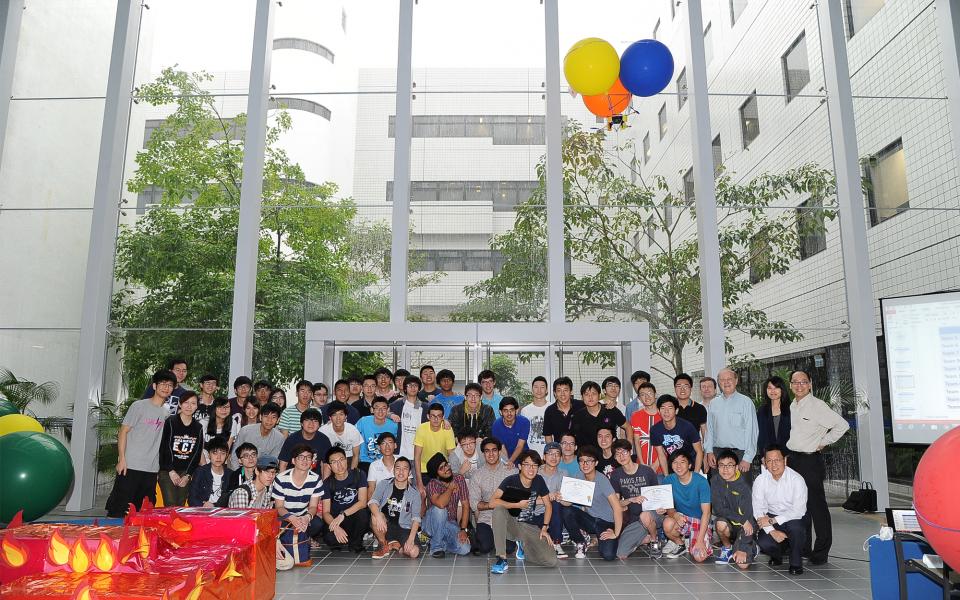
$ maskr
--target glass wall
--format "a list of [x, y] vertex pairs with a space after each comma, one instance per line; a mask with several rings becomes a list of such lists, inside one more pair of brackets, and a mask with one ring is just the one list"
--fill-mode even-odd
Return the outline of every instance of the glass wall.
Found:
[[68, 416], [75, 392], [81, 309], [101, 131], [108, 64], [116, 3], [105, 0], [80, 4], [64, 0], [52, 0], [23, 10], [0, 173], [0, 275], [4, 289], [0, 296], [0, 368], [7, 369], [19, 379], [55, 383], [59, 389], [58, 399], [48, 406], [32, 403], [27, 409], [39, 416]]
[[[304, 376], [305, 323], [309, 321], [386, 321], [389, 317], [392, 226], [389, 193], [392, 181], [394, 140], [388, 126], [395, 111], [398, 17], [398, 4], [387, 0], [336, 3], [295, 0], [276, 5], [271, 72], [271, 109], [268, 119], [269, 150], [264, 159], [264, 183], [254, 340], [254, 374], [284, 388]], [[345, 356], [344, 372], [361, 375], [384, 363], [375, 354]]]
[[[414, 86], [412, 103], [410, 263], [412, 274], [408, 284], [408, 319], [415, 321], [543, 321], [546, 316], [546, 253], [542, 183], [537, 170], [545, 153], [544, 46], [543, 5], [533, 0], [487, 2], [419, 2], [414, 9], [412, 65]], [[517, 233], [521, 223], [530, 229], [525, 233]]]

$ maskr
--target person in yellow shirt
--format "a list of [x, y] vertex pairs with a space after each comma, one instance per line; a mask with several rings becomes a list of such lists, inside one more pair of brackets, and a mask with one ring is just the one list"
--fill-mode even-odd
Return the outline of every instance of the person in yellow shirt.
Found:
[[428, 421], [418, 426], [414, 440], [414, 453], [415, 457], [414, 464], [418, 466], [416, 473], [417, 486], [423, 499], [426, 495], [426, 485], [429, 481], [427, 463], [435, 454], [440, 453], [445, 457], [457, 446], [452, 430], [443, 427], [444, 409], [440, 403], [432, 403], [428, 409]]

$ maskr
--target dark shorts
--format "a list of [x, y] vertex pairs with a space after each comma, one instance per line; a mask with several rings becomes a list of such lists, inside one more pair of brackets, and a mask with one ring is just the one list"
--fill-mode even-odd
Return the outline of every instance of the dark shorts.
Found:
[[396, 541], [401, 544], [405, 544], [410, 534], [410, 529], [403, 528], [397, 523], [387, 520], [387, 531], [385, 537], [386, 541]]

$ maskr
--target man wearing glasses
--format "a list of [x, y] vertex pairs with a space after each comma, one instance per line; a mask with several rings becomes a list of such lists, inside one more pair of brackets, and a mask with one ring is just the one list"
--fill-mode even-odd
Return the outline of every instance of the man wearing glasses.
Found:
[[620, 506], [624, 512], [624, 525], [617, 547], [617, 557], [624, 561], [638, 547], [657, 540], [657, 529], [664, 519], [651, 510], [644, 511], [642, 506], [646, 498], [641, 494], [644, 487], [658, 485], [659, 481], [655, 472], [649, 466], [637, 464], [632, 458], [632, 447], [629, 441], [620, 439], [613, 442], [613, 455], [618, 465], [609, 478], [618, 498]]
[[766, 469], [757, 479], [752, 490], [753, 513], [760, 531], [758, 541], [761, 550], [770, 557], [769, 563], [772, 567], [782, 565], [782, 545], [786, 542], [790, 547], [789, 570], [790, 575], [803, 575], [801, 552], [806, 543], [806, 533], [803, 520], [807, 504], [807, 489], [803, 479], [797, 472], [785, 465], [784, 449], [778, 445], [772, 444], [765, 449], [763, 462]]
[[485, 555], [495, 548], [493, 528], [493, 507], [491, 503], [495, 492], [506, 477], [516, 472], [512, 465], [503, 464], [500, 459], [502, 444], [497, 438], [487, 437], [481, 442], [481, 450], [483, 457], [483, 462], [473, 473], [468, 483], [471, 510], [475, 513], [476, 539], [475, 554]]
[[749, 474], [752, 462], [757, 453], [757, 444], [759, 429], [755, 405], [749, 397], [737, 391], [738, 376], [733, 370], [726, 368], [720, 371], [717, 377], [721, 391], [711, 403], [711, 408], [708, 414], [706, 437], [703, 444], [709, 469], [716, 469], [716, 456], [724, 450], [732, 450], [740, 460], [738, 467], [742, 473]]
[[542, 460], [537, 452], [528, 450], [518, 455], [519, 473], [505, 478], [498, 487], [490, 503], [493, 508], [493, 530], [497, 559], [490, 571], [495, 574], [503, 574], [508, 570], [506, 542], [508, 538], [515, 540], [523, 551], [518, 551], [518, 557], [522, 555], [528, 564], [551, 567], [556, 566], [557, 555], [548, 531], [552, 510], [547, 484], [538, 473]]
[[718, 477], [714, 477], [711, 482], [711, 505], [715, 520], [715, 528], [721, 542], [720, 556], [714, 561], [719, 564], [733, 564], [742, 570], [747, 570], [755, 557], [756, 548], [753, 537], [756, 531], [753, 519], [752, 492], [749, 484], [739, 471], [737, 455], [730, 451], [723, 451], [717, 458]]
[[[838, 441], [849, 428], [849, 424], [824, 402], [812, 394], [810, 377], [806, 372], [797, 370], [791, 374], [790, 385], [794, 398], [791, 408], [791, 429], [788, 444], [790, 468], [798, 473], [803, 479], [807, 488], [806, 516], [804, 520], [806, 534], [804, 551], [813, 565], [826, 564], [832, 543], [832, 525], [824, 491], [825, 467], [821, 452], [823, 448]], [[816, 532], [816, 541], [814, 545], [811, 528]]]
[[[313, 448], [305, 443], [292, 448], [292, 468], [276, 476], [272, 490], [272, 496], [278, 516], [284, 523], [280, 541], [286, 546], [302, 545], [304, 538], [309, 539], [315, 537], [323, 530], [324, 522], [317, 514], [321, 499], [325, 497], [325, 491], [320, 476], [311, 468], [314, 458]], [[297, 566], [312, 566], [312, 560], [307, 559], [297, 563]], [[299, 541], [294, 541], [294, 532], [300, 536]]]
[[326, 459], [332, 474], [324, 481], [323, 513], [322, 517], [327, 527], [324, 533], [324, 540], [330, 548], [336, 551], [347, 547], [357, 554], [363, 551], [363, 538], [369, 527], [369, 512], [367, 508], [367, 485], [365, 473], [351, 467], [343, 447], [334, 446], [327, 452]]
[[[564, 524], [576, 548], [576, 558], [586, 558], [587, 541], [582, 532], [599, 535], [598, 549], [603, 560], [611, 561], [616, 559], [617, 546], [623, 523], [623, 511], [616, 493], [607, 477], [595, 470], [601, 453], [595, 446], [585, 446], [579, 450], [579, 459], [581, 474], [576, 478], [594, 482], [595, 486], [591, 505], [565, 511]], [[564, 500], [562, 494], [557, 499], [566, 506], [572, 505]]]

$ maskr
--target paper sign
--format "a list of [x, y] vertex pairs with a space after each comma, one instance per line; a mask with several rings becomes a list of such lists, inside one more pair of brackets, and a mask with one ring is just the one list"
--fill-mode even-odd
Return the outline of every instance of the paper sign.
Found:
[[591, 506], [593, 502], [595, 482], [563, 476], [560, 491], [560, 495], [563, 500], [570, 503], [587, 506]]
[[650, 511], [660, 509], [670, 509], [674, 508], [672, 489], [672, 485], [661, 485], [641, 487], [641, 495], [647, 499], [641, 504], [644, 511]]

